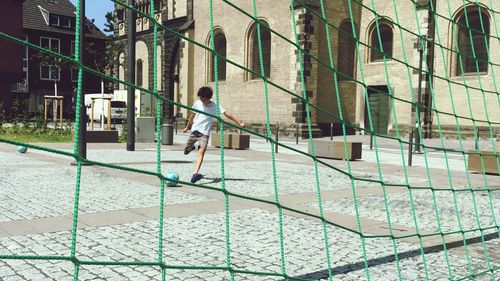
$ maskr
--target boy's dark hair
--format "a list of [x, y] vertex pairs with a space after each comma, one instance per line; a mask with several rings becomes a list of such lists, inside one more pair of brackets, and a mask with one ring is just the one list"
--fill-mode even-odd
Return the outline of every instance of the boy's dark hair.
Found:
[[211, 87], [204, 86], [199, 89], [197, 93], [197, 96], [200, 97], [211, 99], [213, 95], [213, 91], [212, 91]]

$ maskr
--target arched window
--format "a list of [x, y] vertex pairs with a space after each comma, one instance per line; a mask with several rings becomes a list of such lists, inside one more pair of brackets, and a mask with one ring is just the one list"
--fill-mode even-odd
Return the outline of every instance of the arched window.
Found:
[[354, 77], [355, 55], [356, 46], [353, 36], [352, 28], [353, 28], [351, 21], [347, 20], [342, 22], [339, 33], [338, 40], [338, 47], [339, 49], [338, 54], [337, 71], [341, 74], [337, 76], [337, 80], [350, 80]]
[[384, 59], [384, 54], [387, 59], [391, 59], [393, 50], [393, 30], [390, 24], [383, 20], [378, 20], [378, 29], [377, 26], [377, 22], [372, 26], [370, 34], [370, 62], [380, 61]]
[[[259, 74], [261, 74], [260, 60], [259, 49], [259, 40], [258, 35], [257, 24], [254, 22], [250, 28], [248, 34], [248, 56], [247, 60], [248, 64], [248, 68], [254, 71]], [[271, 33], [269, 30], [269, 26], [267, 22], [260, 20], [260, 40], [262, 52], [263, 64], [265, 77], [270, 78], [271, 60]], [[247, 76], [248, 80], [258, 79], [260, 76], [251, 73]]]
[[[218, 81], [222, 81], [226, 79], [226, 62], [225, 58], [227, 54], [227, 45], [226, 38], [223, 32], [217, 29], [214, 36], [214, 51], [220, 55], [217, 62], [217, 69]], [[208, 71], [209, 75], [209, 82], [215, 82], [215, 63], [214, 54], [211, 52], [209, 52], [209, 67]], [[209, 37], [209, 48], [212, 48], [211, 39]]]
[[143, 85], [143, 61], [140, 59], [139, 58], [136, 62], [136, 85], [142, 87]]
[[462, 74], [471, 73], [484, 72], [488, 72], [488, 50], [490, 31], [490, 20], [488, 15], [485, 11], [485, 9], [478, 9], [478, 6], [468, 6], [459, 13], [454, 22], [454, 35], [456, 39], [453, 43], [456, 50], [455, 55], [455, 69], [454, 74], [458, 76]]

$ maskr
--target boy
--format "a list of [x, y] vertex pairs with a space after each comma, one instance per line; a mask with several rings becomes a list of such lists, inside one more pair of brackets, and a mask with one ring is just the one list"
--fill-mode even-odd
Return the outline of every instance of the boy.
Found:
[[[198, 141], [199, 145], [199, 148], [195, 166], [194, 174], [192, 175], [191, 182], [194, 183], [203, 178], [203, 175], [199, 173], [203, 161], [207, 146], [214, 117], [200, 113], [193, 112], [187, 120], [186, 127], [182, 130], [185, 134], [191, 126], [191, 132], [184, 150], [185, 156], [195, 149], [194, 143]], [[216, 115], [216, 108], [217, 104], [211, 100], [213, 93], [212, 89], [209, 87], [201, 87], [198, 91], [197, 95], [200, 99], [193, 104], [192, 108], [212, 115]], [[233, 115], [226, 111], [219, 105], [220, 114], [222, 114], [237, 124], [241, 127], [245, 127], [244, 123], [240, 121]]]

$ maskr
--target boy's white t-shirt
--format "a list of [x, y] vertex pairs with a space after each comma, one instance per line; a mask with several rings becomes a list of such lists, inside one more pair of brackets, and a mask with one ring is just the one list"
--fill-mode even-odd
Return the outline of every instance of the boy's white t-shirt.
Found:
[[[209, 135], [212, 125], [214, 118], [208, 115], [205, 115], [201, 113], [195, 112], [196, 113], [191, 130], [193, 131], [197, 131], [205, 135]], [[192, 108], [214, 115], [216, 115], [216, 103], [212, 101], [206, 107], [199, 99], [193, 104]], [[220, 114], [223, 114], [226, 110], [221, 106], [219, 105]]]

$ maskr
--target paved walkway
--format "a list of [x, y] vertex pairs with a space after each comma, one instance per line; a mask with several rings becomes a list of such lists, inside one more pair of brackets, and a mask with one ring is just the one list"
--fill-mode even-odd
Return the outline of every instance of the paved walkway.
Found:
[[[283, 147], [278, 149], [273, 166], [270, 143], [252, 138], [250, 150], [223, 150], [209, 148], [202, 170], [205, 178], [199, 183], [209, 188], [196, 187], [185, 184], [165, 189], [162, 258], [167, 265], [225, 267], [227, 260], [228, 240], [232, 267], [241, 270], [282, 273], [282, 264], [289, 276], [314, 279], [327, 278], [329, 267], [336, 280], [365, 280], [369, 274], [371, 280], [398, 280], [398, 266], [403, 280], [425, 280], [425, 267], [431, 280], [455, 279], [500, 266], [500, 243], [497, 233], [500, 214], [500, 181], [498, 176], [466, 174], [463, 155], [449, 152], [447, 164], [443, 153], [435, 150], [413, 156], [414, 166], [404, 166], [399, 143], [379, 139], [376, 150], [370, 150], [368, 137], [353, 136], [349, 139], [363, 142], [363, 160], [349, 162], [322, 158], [316, 169], [311, 158]], [[31, 149], [25, 154], [18, 154], [15, 146], [0, 143], [0, 280], [72, 280], [73, 262], [62, 260], [33, 260], [5, 259], [11, 255], [44, 256], [69, 256], [71, 251], [71, 236], [77, 167], [71, 165], [73, 158]], [[81, 261], [135, 262], [140, 261], [157, 262], [159, 253], [160, 180], [140, 171], [157, 172], [156, 144], [137, 143], [135, 152], [126, 151], [125, 144], [88, 144], [87, 159], [116, 166], [120, 169], [96, 165], [83, 167], [80, 185], [76, 255]], [[161, 280], [161, 268], [152, 266], [110, 266], [82, 265], [79, 270], [79, 280]], [[161, 169], [163, 173], [173, 170], [179, 174], [181, 181], [188, 181], [194, 166], [195, 153], [185, 156], [182, 151], [187, 135], [177, 134], [172, 146], [161, 146]], [[222, 270], [167, 269], [167, 280], [231, 280], [230, 273]], [[281, 139], [283, 143], [299, 151], [307, 152], [309, 142]], [[277, 277], [235, 274], [235, 280], [282, 280]], [[71, 152], [72, 144], [46, 144], [52, 148]], [[476, 229], [479, 225], [483, 230], [483, 243], [479, 231], [466, 232], [462, 237], [456, 230]], [[447, 244], [445, 253], [439, 233], [456, 233], [445, 236]], [[281, 217], [275, 201], [288, 208]], [[485, 274], [476, 280], [493, 280], [492, 275]], [[455, 147], [460, 144], [446, 141], [447, 148]], [[318, 216], [322, 213], [327, 223], [325, 227]], [[389, 235], [410, 237], [391, 240]], [[230, 192], [227, 202], [222, 187]], [[410, 193], [406, 186], [418, 187]], [[473, 147], [473, 143], [466, 142], [466, 149]], [[423, 234], [422, 240], [411, 234]], [[395, 251], [398, 255], [399, 265], [395, 260]], [[369, 267], [366, 271], [364, 253]], [[344, 174], [350, 171], [354, 179]]]

